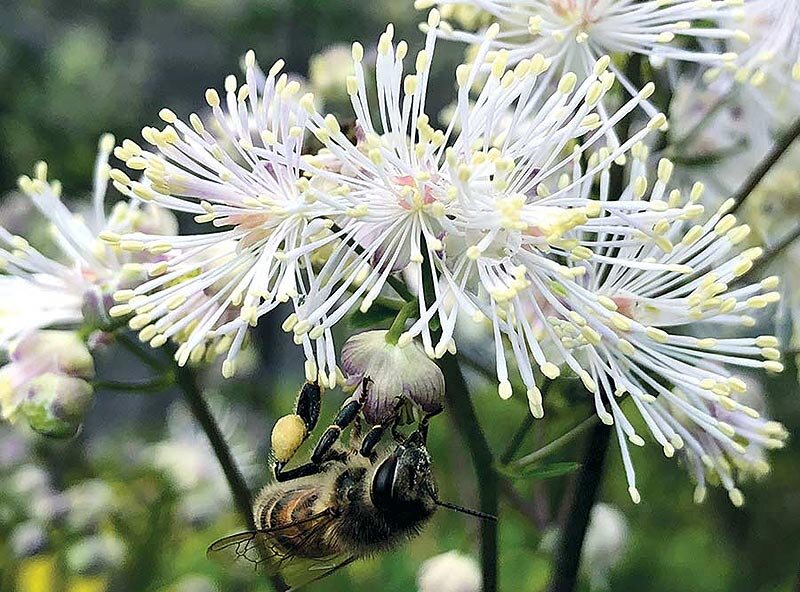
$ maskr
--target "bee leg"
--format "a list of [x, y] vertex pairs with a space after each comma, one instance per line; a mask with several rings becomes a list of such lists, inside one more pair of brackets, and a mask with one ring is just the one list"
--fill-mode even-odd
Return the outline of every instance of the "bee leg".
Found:
[[363, 431], [361, 417], [359, 414], [355, 419], [351, 428], [349, 445], [352, 450], [357, 450], [362, 442], [362, 435]]
[[286, 463], [280, 462], [276, 462], [274, 466], [274, 475], [277, 482], [284, 482], [320, 473], [322, 469], [320, 464], [311, 462], [289, 470], [284, 470]]
[[399, 426], [402, 419], [402, 412], [407, 400], [402, 396], [397, 396], [395, 402], [395, 406], [393, 416], [391, 422], [391, 434], [396, 443], [401, 444], [405, 442], [406, 436], [399, 431]]
[[382, 439], [387, 427], [378, 423], [370, 429], [363, 438], [359, 452], [361, 456], [369, 458], [373, 463], [376, 459], [375, 449]]
[[429, 422], [431, 418], [441, 413], [444, 409], [441, 409], [434, 412], [427, 413], [420, 419], [417, 430], [422, 438], [423, 443], [427, 443], [427, 438], [428, 432]]
[[311, 433], [316, 426], [319, 419], [321, 404], [322, 389], [317, 382], [306, 382], [301, 389], [295, 407], [295, 413], [302, 419], [306, 426], [307, 433]]
[[322, 435], [311, 456], [311, 463], [319, 463], [325, 460], [327, 454], [338, 440], [344, 428], [350, 425], [356, 418], [361, 410], [363, 403], [361, 399], [354, 399], [345, 403], [340, 410], [334, 420], [333, 424], [328, 427]]

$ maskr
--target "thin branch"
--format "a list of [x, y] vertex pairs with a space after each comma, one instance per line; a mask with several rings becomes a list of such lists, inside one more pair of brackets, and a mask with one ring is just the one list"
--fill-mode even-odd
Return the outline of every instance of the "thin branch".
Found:
[[752, 172], [748, 177], [740, 188], [732, 197], [734, 201], [734, 205], [730, 212], [735, 212], [744, 202], [747, 198], [756, 188], [773, 167], [800, 136], [800, 117], [798, 117], [788, 129], [780, 135], [770, 151]]
[[522, 468], [536, 463], [565, 446], [591, 427], [598, 423], [599, 419], [597, 415], [593, 414], [571, 429], [564, 434], [537, 450], [511, 463], [510, 466], [514, 468]]
[[576, 587], [582, 548], [589, 521], [591, 510], [596, 500], [603, 474], [603, 469], [612, 429], [605, 424], [599, 423], [594, 427], [586, 447], [581, 468], [577, 478], [575, 493], [566, 522], [560, 536], [553, 574], [547, 592], [573, 592]]
[[[464, 440], [470, 454], [477, 480], [480, 506], [480, 510], [496, 516], [499, 511], [499, 476], [494, 472], [493, 455], [479, 424], [477, 415], [471, 401], [467, 385], [456, 357], [449, 354], [440, 361], [445, 378], [447, 407], [451, 414], [458, 432]], [[483, 581], [483, 592], [498, 592], [497, 534], [497, 522], [483, 519], [480, 524], [481, 562]]]
[[763, 256], [754, 263], [753, 267], [740, 277], [737, 283], [744, 281], [746, 278], [757, 277], [758, 272], [763, 270], [785, 250], [800, 238], [800, 225], [795, 229], [766, 251]]
[[95, 389], [102, 389], [121, 392], [138, 393], [150, 393], [162, 391], [175, 385], [173, 376], [163, 376], [150, 380], [135, 382], [130, 382], [111, 380], [100, 380], [94, 381], [93, 385]]
[[[224, 473], [232, 494], [237, 511], [245, 522], [249, 530], [256, 530], [252, 509], [252, 500], [246, 482], [235, 461], [228, 445], [198, 385], [195, 374], [191, 368], [185, 366], [176, 368], [176, 381], [184, 396], [194, 417], [203, 430]], [[285, 592], [289, 588], [279, 575], [268, 574], [273, 586], [279, 592]]]

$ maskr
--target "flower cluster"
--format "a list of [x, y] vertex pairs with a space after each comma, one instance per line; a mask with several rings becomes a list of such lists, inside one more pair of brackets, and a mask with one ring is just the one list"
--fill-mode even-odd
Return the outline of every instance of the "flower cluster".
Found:
[[[726, 24], [738, 16], [736, 9], [741, 3], [735, 0], [718, 0], [702, 2], [684, 0], [631, 2], [624, 0], [529, 0], [522, 2], [511, 0], [416, 0], [418, 10], [438, 6], [447, 22], [440, 28], [440, 36], [472, 44], [481, 43], [487, 23], [498, 22], [502, 28], [493, 44], [493, 50], [507, 50], [512, 64], [540, 53], [552, 59], [557, 65], [547, 79], [551, 81], [564, 72], [571, 71], [588, 74], [594, 62], [603, 55], [640, 54], [657, 66], [669, 61], [682, 61], [720, 67], [737, 59], [736, 53], [703, 49], [691, 50], [687, 41], [727, 40], [748, 41], [748, 34], [738, 28]], [[615, 67], [614, 72], [619, 76], [625, 89], [633, 95], [640, 90]], [[713, 26], [702, 26], [705, 21]]]
[[[0, 412], [3, 418], [13, 421], [23, 416], [33, 428], [50, 435], [73, 435], [93, 394], [89, 381], [94, 375], [94, 366], [86, 342], [87, 329], [107, 330], [111, 321], [108, 313], [113, 292], [144, 280], [144, 262], [151, 260], [106, 244], [101, 238], [137, 229], [153, 232], [174, 232], [178, 225], [168, 211], [119, 201], [107, 216], [104, 206], [109, 177], [108, 159], [116, 141], [111, 135], [101, 137], [96, 163], [91, 210], [84, 215], [74, 215], [61, 200], [61, 184], [47, 179], [47, 165], [41, 162], [36, 165], [33, 177], [21, 176], [19, 186], [49, 223], [53, 243], [49, 250], [58, 252], [52, 259], [35, 248], [23, 237], [13, 235], [0, 226], [0, 285], [0, 352], [9, 357], [9, 363], [0, 368]], [[85, 329], [79, 334], [73, 331], [49, 331], [48, 328]]]
[[[731, 214], [731, 200], [710, 214], [701, 202], [703, 183], [684, 193], [672, 186], [673, 163], [665, 158], [648, 174], [647, 136], [667, 128], [667, 118], [648, 103], [656, 88], [650, 82], [639, 87], [623, 76], [610, 55], [640, 53], [655, 62], [673, 59], [720, 65], [736, 56], [673, 46], [675, 35], [699, 41], [748, 37], [734, 28], [698, 25], [699, 21], [721, 22], [737, 4], [734, 0], [683, 1], [533, 0], [528, 2], [484, 1], [473, 3], [499, 22], [446, 1], [437, 2], [449, 17], [472, 19], [480, 33], [455, 32], [435, 8], [424, 23], [425, 45], [412, 59], [390, 24], [378, 41], [373, 76], [365, 75], [364, 46], [354, 42], [344, 87], [353, 109], [352, 125], [318, 110], [314, 97], [283, 72], [282, 60], [263, 72], [252, 51], [246, 54], [244, 81], [226, 77], [224, 98], [214, 89], [206, 90], [206, 113], [183, 119], [166, 107], [159, 114], [165, 125], [141, 130], [146, 147], [127, 139], [113, 153], [128, 169], [106, 169], [110, 142], [103, 140], [92, 225], [76, 221], [57, 199], [58, 187], [46, 181], [43, 169], [20, 183], [52, 220], [71, 265], [55, 264], [16, 237], [0, 235], [11, 274], [7, 284], [57, 292], [68, 300], [43, 298], [40, 326], [84, 319], [87, 293], [97, 294], [97, 310], [127, 322], [143, 341], [157, 348], [173, 341], [178, 365], [224, 356], [222, 375], [232, 377], [251, 328], [266, 314], [283, 314], [283, 328], [304, 351], [306, 379], [330, 388], [372, 373], [381, 400], [367, 401], [368, 420], [385, 421], [394, 389], [428, 413], [439, 411], [443, 384], [432, 360], [457, 351], [456, 326], [466, 320], [490, 327], [499, 397], [512, 397], [512, 372], [519, 372], [533, 416], [545, 415], [540, 383], [571, 372], [581, 380], [601, 420], [617, 430], [632, 499], [640, 501], [627, 443], [645, 444], [627, 415], [634, 411], [668, 457], [684, 448], [700, 480], [714, 472], [738, 504], [742, 500], [724, 463], [745, 464], [753, 449], [779, 447], [784, 432], [741, 398], [747, 388], [737, 369], [782, 370], [777, 340], [770, 336], [732, 337], [728, 329], [755, 326], [754, 312], [778, 301], [777, 277], [751, 283], [746, 276], [763, 250], [738, 248], [751, 231]], [[439, 36], [476, 42], [468, 62], [457, 67], [454, 115], [443, 129], [426, 110], [435, 46]], [[377, 304], [402, 310], [391, 330], [353, 338], [342, 352], [344, 374], [338, 364], [333, 330], [348, 316], [368, 313]], [[193, 215], [197, 230], [189, 233], [135, 221], [147, 210], [146, 222], [165, 210]], [[102, 204], [106, 177], [129, 200], [105, 220]], [[613, 131], [622, 120], [643, 107], [650, 117], [619, 140]], [[620, 85], [617, 102], [603, 100]], [[408, 373], [384, 368], [406, 364]], [[21, 333], [11, 325], [9, 339]]]

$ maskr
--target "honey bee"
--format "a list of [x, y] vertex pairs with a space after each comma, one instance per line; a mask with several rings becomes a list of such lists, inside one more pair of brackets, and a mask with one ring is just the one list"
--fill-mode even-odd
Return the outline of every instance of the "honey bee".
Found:
[[391, 549], [418, 534], [439, 505], [485, 519], [496, 520], [493, 516], [439, 500], [426, 443], [429, 416], [425, 416], [408, 436], [401, 435], [393, 424], [390, 428], [395, 440], [395, 446], [382, 454], [375, 451], [384, 433], [383, 426], [374, 426], [363, 437], [351, 435], [351, 444], [347, 448], [336, 445], [342, 431], [357, 419], [363, 400], [351, 400], [344, 405], [318, 442], [309, 462], [294, 469], [285, 470], [288, 458], [315, 427], [319, 409], [319, 388], [308, 384], [301, 391], [295, 414], [303, 420], [305, 429], [299, 429], [295, 420], [285, 422], [280, 434], [273, 433], [273, 445], [277, 441], [282, 447], [274, 465], [276, 482], [266, 486], [257, 497], [252, 511], [257, 530], [228, 536], [213, 543], [208, 550], [209, 557], [242, 558], [282, 576], [294, 590], [332, 574], [358, 559]]

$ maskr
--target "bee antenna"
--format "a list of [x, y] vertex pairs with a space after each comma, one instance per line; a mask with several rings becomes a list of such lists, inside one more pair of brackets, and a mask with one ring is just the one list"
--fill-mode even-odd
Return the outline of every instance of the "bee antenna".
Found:
[[451, 503], [435, 499], [436, 505], [486, 520], [497, 521], [497, 517], [493, 515], [476, 510], [459, 506]]

